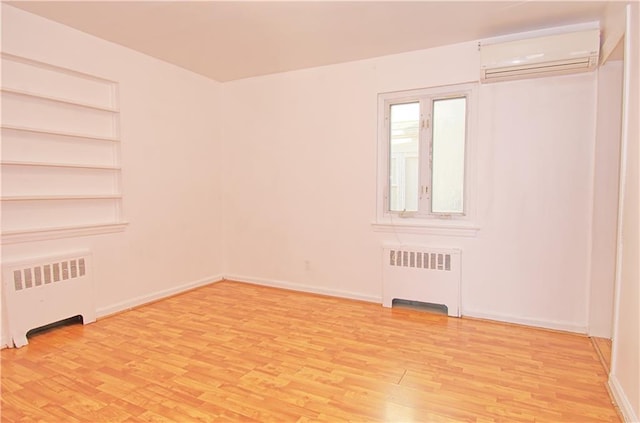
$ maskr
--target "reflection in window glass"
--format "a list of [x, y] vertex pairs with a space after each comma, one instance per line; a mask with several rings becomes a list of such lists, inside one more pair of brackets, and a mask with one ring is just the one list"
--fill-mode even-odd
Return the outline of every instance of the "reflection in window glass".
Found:
[[420, 103], [415, 101], [414, 103], [398, 104], [391, 105], [390, 118], [390, 158], [389, 168], [390, 172], [389, 207], [391, 211], [418, 211], [419, 179], [419, 137]]
[[433, 100], [433, 147], [432, 180], [432, 213], [457, 214], [463, 213], [465, 152], [466, 126], [466, 97], [449, 99]]

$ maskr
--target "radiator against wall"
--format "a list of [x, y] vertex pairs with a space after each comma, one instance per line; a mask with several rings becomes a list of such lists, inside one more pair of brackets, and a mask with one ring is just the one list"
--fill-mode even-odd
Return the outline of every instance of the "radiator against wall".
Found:
[[447, 306], [449, 316], [460, 316], [461, 253], [459, 249], [437, 249], [415, 246], [385, 246], [383, 250], [383, 306], [391, 307], [394, 299], [416, 301]]
[[25, 261], [3, 263], [2, 270], [4, 304], [10, 339], [9, 343], [18, 348], [28, 343], [26, 335], [29, 330], [80, 315], [83, 319], [83, 324], [95, 322], [94, 291], [91, 268], [91, 255], [88, 251], [51, 257], [36, 258]]

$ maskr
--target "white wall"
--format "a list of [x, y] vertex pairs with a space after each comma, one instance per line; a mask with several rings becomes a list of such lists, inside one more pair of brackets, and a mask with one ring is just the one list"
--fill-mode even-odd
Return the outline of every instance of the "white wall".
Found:
[[470, 258], [475, 265], [469, 272], [465, 308], [473, 314], [502, 315], [507, 320], [584, 332], [587, 314], [588, 260], [595, 111], [595, 74], [581, 74], [572, 76], [529, 80], [485, 86], [481, 93], [481, 138], [487, 142], [480, 149], [479, 164], [481, 168], [479, 197], [482, 219], [476, 254]]
[[[616, 190], [610, 174], [615, 152], [605, 145], [613, 137], [615, 114], [596, 113], [597, 103], [619, 87], [614, 70], [588, 74], [485, 85], [481, 87], [475, 175], [477, 220], [481, 229], [474, 238], [373, 232], [375, 211], [377, 93], [477, 81], [478, 57], [475, 42], [222, 84], [2, 4], [2, 47], [4, 51], [119, 81], [120, 85], [124, 211], [130, 226], [122, 233], [7, 245], [2, 248], [2, 261], [87, 248], [93, 251], [98, 313], [103, 315], [227, 275], [244, 280], [378, 301], [381, 297], [380, 247], [385, 241], [463, 248], [463, 314], [584, 332], [605, 320], [596, 316], [594, 297], [600, 300], [601, 281], [611, 261], [589, 261], [610, 239], [610, 209], [601, 209], [598, 199]], [[638, 360], [638, 121], [638, 9], [635, 3], [627, 57], [631, 57], [627, 134], [628, 157], [621, 228], [623, 238], [611, 384], [627, 415], [637, 418], [640, 399]]]
[[18, 257], [45, 255], [87, 248], [93, 251], [98, 316], [109, 313], [194, 285], [210, 281], [223, 273], [224, 255], [222, 235], [221, 178], [220, 112], [221, 84], [182, 69], [3, 4], [2, 25], [2, 51], [119, 81], [121, 117], [123, 199], [124, 217], [131, 225], [122, 233], [5, 245], [1, 248], [3, 263]]
[[[476, 57], [468, 53], [477, 47], [467, 44], [451, 47], [256, 78], [225, 84], [225, 134], [227, 189], [224, 193], [230, 277], [378, 301], [381, 297], [380, 236], [372, 231], [371, 224], [375, 215], [377, 92], [423, 87], [421, 80], [426, 77], [436, 85], [475, 78]], [[448, 69], [424, 65], [430, 61], [442, 62], [448, 59], [452, 66]]]
[[639, 259], [640, 255], [639, 199], [640, 189], [640, 123], [637, 118], [640, 114], [639, 100], [640, 94], [640, 9], [638, 2], [632, 2], [627, 8], [627, 28], [625, 36], [625, 74], [622, 161], [620, 204], [618, 262], [616, 284], [616, 310], [612, 357], [612, 367], [609, 383], [626, 421], [640, 421], [640, 267]]
[[221, 85], [178, 68], [7, 6], [3, 7], [4, 50], [120, 81], [125, 213], [131, 224], [126, 233], [5, 246], [2, 259], [87, 247], [94, 250], [100, 312], [105, 313], [223, 275], [240, 279], [378, 301], [381, 297], [380, 246], [387, 242], [463, 248], [463, 310], [464, 314], [584, 332], [589, 325], [590, 280], [595, 274], [590, 265], [594, 176], [597, 190], [609, 189], [593, 172], [612, 163], [596, 154], [596, 106], [599, 94], [615, 87], [615, 79], [586, 74], [481, 85], [474, 196], [480, 230], [475, 238], [377, 233], [371, 227], [375, 214], [377, 93], [475, 81], [478, 77], [478, 54], [475, 42], [238, 81]]
[[230, 275], [239, 279], [381, 301], [381, 244], [386, 242], [463, 248], [462, 306], [464, 314], [584, 332], [588, 327], [589, 266], [597, 81], [595, 73], [484, 85], [481, 89], [477, 152], [477, 207], [480, 230], [476, 238], [379, 233], [372, 230], [375, 213], [377, 93], [460, 83], [479, 79], [477, 44], [471, 43], [232, 82], [224, 85], [224, 107], [227, 188], [224, 192]]
[[597, 119], [594, 172], [593, 214], [591, 250], [589, 329], [589, 335], [611, 339], [613, 329], [615, 265], [616, 261], [618, 193], [622, 101], [622, 87], [623, 61], [607, 62], [598, 69]]

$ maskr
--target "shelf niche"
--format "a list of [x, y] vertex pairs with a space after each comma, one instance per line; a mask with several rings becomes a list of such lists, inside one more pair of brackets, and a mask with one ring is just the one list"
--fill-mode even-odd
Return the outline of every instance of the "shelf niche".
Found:
[[114, 81], [18, 56], [2, 53], [3, 80], [1, 89], [3, 106], [2, 139], [2, 238], [2, 244], [121, 231], [126, 225], [122, 211], [118, 83]]

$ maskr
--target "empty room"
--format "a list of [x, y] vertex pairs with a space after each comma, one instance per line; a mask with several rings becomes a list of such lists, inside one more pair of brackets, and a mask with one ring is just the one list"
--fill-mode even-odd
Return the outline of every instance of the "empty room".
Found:
[[638, 1], [532, 1], [291, 1], [122, 1], [3, 1], [1, 9], [1, 253], [2, 261], [0, 420], [59, 422], [191, 421], [524, 422], [640, 422], [639, 138], [640, 10]]

